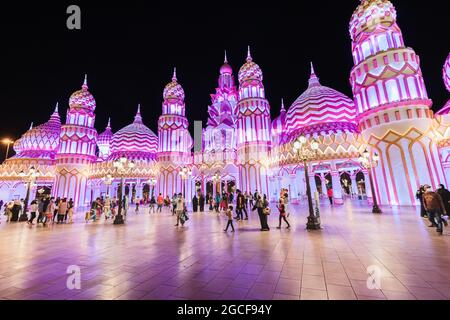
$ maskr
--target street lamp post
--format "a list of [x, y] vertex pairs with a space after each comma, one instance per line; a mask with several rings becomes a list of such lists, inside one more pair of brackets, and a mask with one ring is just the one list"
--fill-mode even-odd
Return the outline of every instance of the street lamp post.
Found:
[[122, 213], [123, 206], [122, 201], [123, 194], [124, 178], [125, 174], [127, 171], [131, 171], [135, 166], [135, 165], [134, 161], [129, 161], [125, 156], [121, 156], [119, 159], [114, 161], [113, 165], [116, 170], [116, 174], [120, 177], [120, 185], [118, 189], [118, 199], [119, 197], [118, 204], [118, 213], [115, 218], [113, 224], [117, 225], [118, 224], [124, 224], [124, 219]]
[[[308, 147], [307, 142], [307, 138], [302, 135], [295, 141], [293, 145], [293, 149], [294, 153], [298, 155], [299, 159], [303, 162], [305, 175], [306, 188], [307, 198], [308, 198], [309, 214], [306, 225], [308, 230], [314, 230], [321, 229], [321, 226], [317, 216], [314, 214], [313, 203], [309, 178], [308, 167], [308, 161], [312, 160], [315, 156], [319, 147], [318, 141], [313, 140]], [[319, 210], [317, 207], [317, 211]]]
[[146, 182], [152, 187], [151, 196], [152, 199], [154, 195], [154, 189], [157, 182], [157, 179], [153, 177], [151, 178]]
[[186, 185], [187, 181], [192, 174], [192, 170], [189, 168], [185, 166], [180, 170], [180, 175], [183, 181], [183, 196], [186, 200]]
[[26, 196], [25, 197], [23, 211], [20, 217], [19, 216], [19, 221], [28, 221], [27, 210], [30, 194], [30, 190], [31, 188], [34, 184], [38, 175], [39, 175], [39, 171], [35, 169], [34, 165], [28, 170], [27, 174], [23, 169], [19, 174], [19, 175], [25, 182], [27, 186]]
[[372, 169], [378, 166], [379, 157], [380, 156], [376, 153], [373, 154], [372, 158], [370, 157], [370, 153], [366, 148], [365, 151], [360, 155], [359, 159], [358, 159], [362, 167], [364, 167], [368, 172], [369, 179], [373, 200], [373, 204], [372, 213], [376, 214], [380, 214], [383, 212], [382, 211], [379, 207], [377, 202], [377, 198], [374, 186], [372, 174]]
[[5, 160], [9, 159], [8, 158], [9, 151], [10, 145], [14, 143], [14, 141], [10, 139], [6, 138], [2, 140], [2, 143], [7, 145], [6, 150]]
[[106, 195], [109, 196], [109, 193], [110, 187], [113, 181], [113, 178], [111, 174], [107, 174], [104, 178], [102, 178], [103, 181], [107, 187], [107, 190]]

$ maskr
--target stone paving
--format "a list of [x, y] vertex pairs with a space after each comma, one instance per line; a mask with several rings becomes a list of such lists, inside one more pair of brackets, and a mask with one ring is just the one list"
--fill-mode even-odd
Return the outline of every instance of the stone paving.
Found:
[[[447, 228], [441, 237], [421, 218], [415, 208], [383, 208], [383, 215], [373, 215], [366, 204], [347, 200], [343, 206], [333, 207], [323, 202], [321, 210], [322, 231], [305, 231], [307, 210], [304, 205], [292, 206], [290, 218], [292, 229], [276, 229], [279, 214], [270, 215], [270, 232], [260, 232], [256, 213], [250, 213], [249, 221], [235, 222], [236, 233], [224, 232], [226, 217], [212, 213], [195, 213], [183, 228], [174, 227], [175, 219], [168, 211], [149, 215], [144, 207], [138, 215], [130, 209], [126, 224], [117, 226], [105, 221], [83, 223], [84, 214], [79, 213], [75, 224], [28, 227], [26, 223], [6, 223], [3, 215], [0, 227], [0, 299], [240, 299], [332, 299], [336, 300], [359, 299], [426, 299], [439, 300], [450, 299], [450, 234]], [[68, 290], [67, 285], [67, 268], [72, 265], [81, 267], [81, 289]], [[366, 269], [375, 265], [381, 272], [381, 289], [369, 289], [367, 284], [368, 274]]]

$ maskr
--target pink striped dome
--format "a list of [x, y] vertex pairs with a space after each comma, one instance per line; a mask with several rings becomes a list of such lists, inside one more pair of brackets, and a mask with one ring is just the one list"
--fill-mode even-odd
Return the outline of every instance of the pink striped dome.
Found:
[[311, 65], [311, 74], [308, 88], [292, 105], [289, 109], [286, 116], [286, 128], [287, 134], [293, 138], [301, 134], [311, 134], [325, 132], [348, 131], [357, 132], [357, 128], [355, 120], [356, 114], [356, 110], [353, 101], [343, 94], [335, 90], [320, 84], [319, 80], [315, 74]]
[[50, 117], [49, 121], [36, 127], [31, 127], [27, 132], [23, 134], [21, 138], [15, 142], [14, 149], [17, 154], [16, 157], [21, 158], [45, 158], [49, 157], [52, 158], [58, 149], [60, 140], [61, 126], [60, 117], [58, 111], [58, 107], [57, 105], [54, 112]]
[[123, 155], [129, 159], [138, 160], [155, 160], [158, 147], [158, 138], [148, 127], [143, 124], [139, 106], [133, 123], [123, 128], [114, 134], [111, 143], [111, 154], [109, 159], [113, 160], [117, 159]]
[[93, 96], [88, 90], [87, 80], [87, 76], [85, 76], [84, 82], [81, 89], [75, 92], [70, 96], [69, 100], [69, 104], [70, 108], [82, 108], [94, 111], [96, 107], [96, 102]]

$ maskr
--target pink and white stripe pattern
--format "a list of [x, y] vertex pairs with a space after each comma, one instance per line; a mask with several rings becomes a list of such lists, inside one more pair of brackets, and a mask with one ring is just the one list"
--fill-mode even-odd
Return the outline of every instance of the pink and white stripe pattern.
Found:
[[111, 154], [109, 159], [114, 160], [124, 155], [131, 160], [152, 160], [156, 159], [156, 155], [158, 148], [158, 138], [148, 127], [143, 124], [139, 106], [134, 122], [115, 133], [112, 139], [111, 146]]
[[312, 66], [308, 89], [295, 101], [289, 109], [286, 116], [286, 129], [288, 135], [300, 134], [304, 131], [311, 131], [307, 129], [314, 126], [315, 132], [319, 133], [322, 131], [321, 124], [337, 124], [332, 127], [339, 128], [338, 124], [342, 122], [344, 130], [357, 131], [355, 122], [356, 112], [353, 101], [343, 94], [333, 89], [321, 85]]

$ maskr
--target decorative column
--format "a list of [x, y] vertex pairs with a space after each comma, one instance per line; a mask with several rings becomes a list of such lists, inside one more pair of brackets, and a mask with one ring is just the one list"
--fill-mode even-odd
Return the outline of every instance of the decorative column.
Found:
[[351, 176], [351, 183], [353, 196], [358, 196], [358, 191], [357, 178], [357, 174], [358, 173], [354, 172], [353, 173]]
[[300, 181], [299, 182], [296, 178], [296, 174], [290, 174], [290, 183], [292, 191], [291, 192], [291, 197], [290, 201], [298, 202], [298, 193]]
[[327, 192], [326, 179], [326, 173], [322, 173], [321, 175], [322, 189], [322, 194], [325, 198], [327, 196]]
[[337, 171], [332, 171], [331, 174], [332, 178], [333, 194], [333, 202], [338, 205], [343, 204], [342, 191], [342, 189], [340, 179], [340, 173]]

